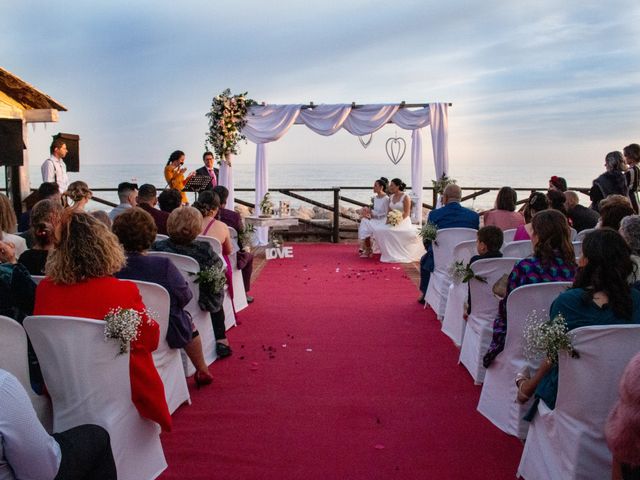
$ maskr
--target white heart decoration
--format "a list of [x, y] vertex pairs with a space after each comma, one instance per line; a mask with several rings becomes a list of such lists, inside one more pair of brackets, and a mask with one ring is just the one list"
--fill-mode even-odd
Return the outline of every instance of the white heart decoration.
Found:
[[388, 139], [385, 145], [385, 149], [388, 156], [392, 163], [397, 165], [404, 155], [406, 150], [406, 143], [404, 139], [400, 137], [393, 137]]
[[365, 149], [371, 144], [372, 138], [372, 134], [369, 134], [369, 136], [368, 140], [365, 141], [363, 136], [358, 136], [358, 139], [360, 143]]

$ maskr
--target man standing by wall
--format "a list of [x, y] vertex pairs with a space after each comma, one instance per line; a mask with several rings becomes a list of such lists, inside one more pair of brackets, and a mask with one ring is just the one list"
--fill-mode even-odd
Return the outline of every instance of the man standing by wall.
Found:
[[50, 157], [44, 161], [41, 167], [43, 182], [53, 182], [58, 184], [60, 188], [60, 192], [64, 193], [67, 189], [69, 182], [67, 174], [66, 166], [63, 160], [68, 152], [66, 143], [61, 139], [54, 139], [50, 147]]

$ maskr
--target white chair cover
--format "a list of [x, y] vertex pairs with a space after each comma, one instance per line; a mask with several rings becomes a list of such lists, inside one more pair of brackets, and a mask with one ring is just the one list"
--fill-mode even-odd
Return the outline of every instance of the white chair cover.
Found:
[[[442, 330], [457, 346], [461, 345], [465, 329], [466, 323], [463, 317], [464, 311], [464, 303], [466, 302], [468, 294], [468, 283], [455, 284], [452, 282], [449, 288], [449, 292], [442, 326]], [[471, 257], [477, 254], [477, 243], [474, 239], [459, 243], [454, 248], [452, 257], [454, 261], [462, 261], [467, 264]]]
[[438, 319], [442, 320], [444, 316], [446, 309], [447, 298], [451, 281], [448, 271], [453, 259], [453, 251], [455, 246], [464, 241], [471, 240], [475, 240], [477, 236], [477, 230], [466, 228], [449, 228], [438, 230], [437, 239], [432, 245], [434, 258], [434, 270], [431, 275], [428, 287], [425, 296], [426, 305], [428, 303], [437, 315]]
[[244, 283], [242, 275], [242, 271], [237, 268], [237, 252], [239, 251], [238, 234], [236, 230], [232, 227], [228, 227], [230, 234], [233, 247], [233, 251], [229, 258], [232, 268], [232, 281], [234, 294], [233, 305], [236, 313], [237, 313], [248, 307], [248, 303], [246, 299], [246, 292], [244, 287]]
[[576, 241], [577, 240], [577, 236], [578, 234], [576, 230], [572, 227], [570, 227], [571, 239], [572, 241]]
[[533, 249], [532, 242], [529, 240], [524, 240], [520, 241], [515, 241], [510, 243], [503, 246], [501, 250], [505, 257], [509, 257], [521, 259], [531, 256]]
[[40, 283], [45, 277], [46, 276], [38, 275], [33, 275], [31, 276], [32, 280], [36, 283], [36, 285]]
[[[241, 281], [241, 291], [236, 292], [234, 288], [234, 301], [232, 301], [229, 293], [228, 286], [225, 286], [225, 291], [223, 303], [223, 307], [225, 315], [225, 328], [227, 330], [236, 325], [236, 322], [234, 305], [236, 297], [240, 297], [246, 305], [246, 293], [244, 289], [244, 285]], [[226, 262], [224, 259], [222, 252], [222, 247], [220, 243], [217, 239], [207, 236], [200, 235], [196, 239], [209, 243], [214, 251], [220, 258], [226, 267]], [[232, 262], [232, 279], [233, 285], [235, 288], [235, 282], [233, 282], [233, 265], [235, 262], [230, 257], [230, 262]]]
[[165, 240], [169, 238], [167, 235], [157, 233], [155, 241]]
[[27, 393], [32, 403], [38, 417], [47, 432], [51, 433], [53, 424], [51, 404], [47, 396], [35, 394], [31, 386], [30, 379], [28, 361], [28, 350], [27, 335], [22, 325], [10, 318], [5, 316], [0, 316], [0, 368], [9, 372], [15, 376], [22, 385]]
[[537, 369], [540, 362], [532, 362], [527, 360], [524, 355], [523, 330], [528, 316], [535, 310], [540, 316], [548, 314], [551, 305], [557, 296], [571, 286], [571, 282], [550, 282], [538, 284], [524, 285], [513, 290], [507, 299], [508, 325], [504, 349], [494, 360], [486, 372], [478, 407], [478, 411], [491, 421], [494, 425], [509, 434], [525, 439], [529, 425], [523, 418], [530, 407], [532, 400], [524, 405], [515, 402], [518, 391], [514, 381], [517, 374], [528, 369], [531, 376]]
[[164, 385], [166, 398], [170, 413], [174, 412], [179, 406], [186, 402], [191, 404], [189, 393], [179, 349], [172, 348], [167, 344], [166, 336], [168, 328], [170, 307], [170, 299], [169, 294], [165, 288], [158, 284], [133, 280], [138, 288], [145, 306], [154, 314], [154, 318], [160, 326], [160, 339], [158, 347], [153, 353], [153, 360]]
[[618, 385], [624, 369], [632, 357], [640, 351], [640, 325], [617, 325], [585, 327], [574, 330], [573, 344], [581, 358], [572, 358], [566, 353], [561, 354], [559, 360], [559, 383], [555, 410], [551, 410], [541, 401], [536, 415], [531, 424], [517, 473], [526, 480], [549, 479], [611, 479], [612, 459], [604, 437], [604, 425], [607, 417], [618, 397]]
[[[206, 311], [201, 310], [198, 304], [199, 292], [199, 286], [195, 282], [195, 277], [190, 274], [199, 272], [199, 263], [194, 259], [187, 256], [167, 252], [149, 251], [148, 254], [162, 256], [169, 258], [182, 274], [185, 279], [188, 283], [193, 295], [192, 299], [186, 307], [186, 309], [190, 314], [200, 336], [205, 362], [209, 365], [215, 361], [216, 357], [216, 340], [213, 331], [210, 313]], [[196, 370], [191, 361], [186, 361], [186, 374], [190, 376], [194, 374]]]
[[578, 258], [581, 256], [582, 252], [582, 241], [573, 241], [572, 244], [573, 244], [574, 252], [575, 257]]
[[592, 232], [595, 231], [595, 228], [591, 229], [585, 229], [579, 232], [574, 239], [575, 241], [579, 241], [582, 242], [586, 236], [587, 235]]
[[60, 432], [84, 424], [98, 424], [109, 432], [119, 480], [143, 480], [156, 478], [167, 466], [159, 436], [160, 428], [156, 423], [141, 417], [132, 402], [129, 369], [129, 354], [118, 355], [118, 343], [104, 340], [104, 321], [90, 319], [56, 316], [33, 316], [25, 319], [24, 324], [39, 359], [45, 381], [53, 402], [53, 432]]
[[517, 229], [509, 229], [503, 231], [503, 244], [506, 244], [512, 242], [516, 233]]
[[469, 282], [470, 290], [471, 312], [467, 319], [465, 331], [460, 353], [459, 361], [467, 368], [476, 384], [483, 383], [486, 368], [482, 364], [482, 358], [488, 350], [492, 337], [494, 320], [497, 316], [499, 299], [493, 294], [492, 287], [505, 274], [509, 274], [518, 259], [514, 258], [497, 258], [480, 260], [473, 264], [474, 273], [478, 276], [485, 278], [486, 282], [473, 279]]

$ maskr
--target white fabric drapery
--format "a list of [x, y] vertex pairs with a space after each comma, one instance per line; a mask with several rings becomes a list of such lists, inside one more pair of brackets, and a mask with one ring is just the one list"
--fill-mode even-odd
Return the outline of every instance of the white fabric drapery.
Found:
[[[250, 107], [247, 117], [247, 123], [242, 132], [248, 139], [257, 144], [255, 177], [256, 181], [256, 192], [255, 197], [256, 209], [259, 213], [259, 204], [268, 189], [267, 160], [264, 144], [278, 140], [295, 124], [303, 124], [320, 135], [329, 136], [343, 128], [354, 135], [367, 135], [375, 132], [388, 123], [393, 123], [404, 129], [412, 130], [411, 160], [412, 164], [412, 174], [411, 183], [414, 196], [421, 206], [423, 195], [422, 140], [421, 129], [430, 125], [437, 178], [448, 172], [448, 116], [447, 104], [435, 103], [412, 111], [399, 104], [376, 104], [359, 106], [355, 108], [351, 104], [321, 105], [310, 108], [303, 108], [300, 104], [284, 105], [270, 105]], [[229, 189], [231, 200], [233, 197], [233, 182], [232, 169], [223, 165], [220, 171], [220, 183]], [[266, 236], [258, 234], [260, 243], [266, 242]]]

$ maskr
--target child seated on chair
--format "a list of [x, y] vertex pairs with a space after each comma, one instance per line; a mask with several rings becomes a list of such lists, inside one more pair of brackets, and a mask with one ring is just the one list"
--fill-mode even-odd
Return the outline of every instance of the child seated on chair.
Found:
[[[495, 226], [485, 226], [478, 230], [477, 237], [477, 249], [478, 255], [471, 257], [469, 264], [470, 265], [479, 260], [495, 258], [501, 258], [503, 255], [500, 250], [503, 244], [503, 233], [501, 229]], [[464, 316], [465, 320], [471, 312], [470, 294], [469, 294]]]

